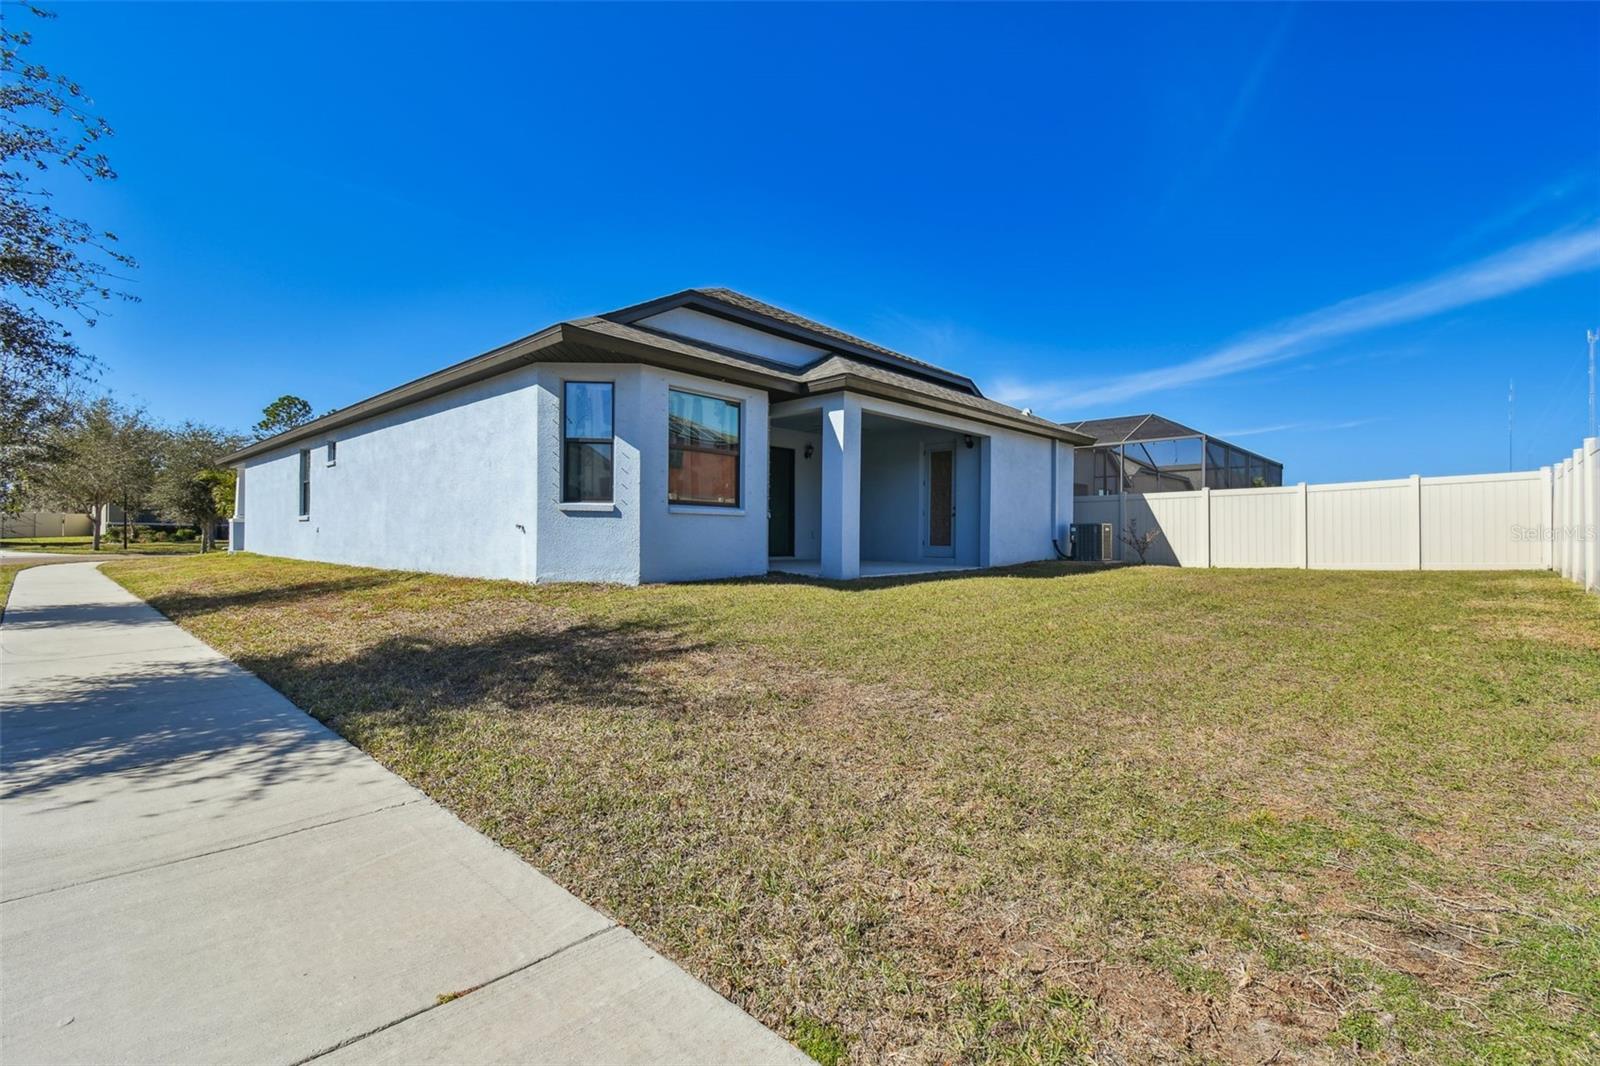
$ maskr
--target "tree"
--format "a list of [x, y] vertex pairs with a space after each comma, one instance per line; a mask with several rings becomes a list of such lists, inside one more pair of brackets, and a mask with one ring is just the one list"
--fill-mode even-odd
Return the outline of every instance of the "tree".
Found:
[[285, 394], [263, 408], [263, 417], [254, 427], [257, 439], [263, 439], [297, 427], [313, 419], [313, 412], [310, 403], [299, 397]]
[[1127, 525], [1119, 535], [1119, 539], [1136, 553], [1140, 564], [1146, 564], [1148, 554], [1162, 535], [1160, 528], [1152, 529], [1140, 534], [1137, 518], [1129, 518]]
[[104, 520], [112, 503], [123, 507], [123, 547], [127, 544], [132, 513], [145, 503], [155, 481], [159, 435], [141, 410], [125, 408], [106, 396], [71, 410], [66, 422], [51, 429], [49, 447], [54, 459], [39, 469], [34, 493], [63, 509], [88, 512], [93, 522], [93, 550], [100, 550]]
[[[119, 289], [123, 272], [137, 266], [132, 258], [115, 249], [116, 235], [54, 211], [47, 182], [74, 175], [90, 182], [115, 180], [116, 174], [98, 144], [114, 132], [104, 119], [89, 114], [92, 102], [79, 84], [24, 57], [33, 35], [0, 13], [0, 509], [17, 509], [31, 476], [49, 455], [51, 431], [71, 420], [70, 387], [88, 376], [96, 361], [81, 348], [65, 318], [93, 327], [107, 302], [135, 298]], [[54, 16], [37, 8], [18, 4], [21, 11], [43, 20]]]
[[221, 458], [244, 444], [239, 436], [218, 428], [191, 422], [165, 433], [161, 454], [161, 463], [152, 498], [158, 509], [168, 515], [200, 526], [202, 551], [209, 551], [214, 544], [214, 533], [217, 520], [232, 513], [235, 473], [221, 465]]

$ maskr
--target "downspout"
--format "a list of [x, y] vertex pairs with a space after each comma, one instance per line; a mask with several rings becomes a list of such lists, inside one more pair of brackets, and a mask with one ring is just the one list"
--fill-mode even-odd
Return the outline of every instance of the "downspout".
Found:
[[1071, 556], [1063, 549], [1061, 541], [1062, 528], [1060, 522], [1059, 489], [1061, 441], [1052, 440], [1051, 515], [1052, 521], [1051, 540], [1058, 559], [1067, 561]]

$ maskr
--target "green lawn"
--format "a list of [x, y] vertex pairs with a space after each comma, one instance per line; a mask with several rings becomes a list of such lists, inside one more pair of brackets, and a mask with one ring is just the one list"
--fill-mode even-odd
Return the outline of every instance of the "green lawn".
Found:
[[[53, 537], [7, 538], [0, 541], [0, 548], [22, 551], [33, 551], [55, 554], [93, 554], [92, 537]], [[124, 549], [118, 536], [102, 537], [100, 555], [117, 554], [166, 555], [199, 553], [200, 545], [198, 540], [186, 542], [165, 542], [133, 541]]]
[[1085, 571], [1057, 563], [955, 578], [842, 586], [782, 579], [641, 588], [534, 587], [239, 556], [109, 563], [104, 570], [483, 830], [624, 923], [822, 1061], [1062, 1061], [1110, 1051], [1127, 1060], [1323, 1061], [1328, 1058], [1579, 1062], [1600, 1058], [1600, 616], [1594, 601], [1550, 574], [1328, 573], [1137, 568]]

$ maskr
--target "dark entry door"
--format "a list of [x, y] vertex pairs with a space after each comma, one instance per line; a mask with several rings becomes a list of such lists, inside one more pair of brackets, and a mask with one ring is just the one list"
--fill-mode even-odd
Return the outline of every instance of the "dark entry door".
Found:
[[768, 508], [769, 530], [769, 557], [789, 557], [795, 554], [795, 451], [789, 448], [771, 447], [769, 451], [769, 493]]
[[931, 448], [926, 451], [927, 473], [927, 522], [925, 551], [932, 556], [953, 556], [953, 530], [955, 510], [954, 493], [954, 450], [949, 448]]

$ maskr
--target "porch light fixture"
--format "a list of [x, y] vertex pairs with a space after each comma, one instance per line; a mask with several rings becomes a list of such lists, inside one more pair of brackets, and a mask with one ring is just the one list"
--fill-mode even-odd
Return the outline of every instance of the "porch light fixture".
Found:
[[807, 443], [804, 448], [803, 455], [805, 459], [810, 459], [814, 453], [814, 447], [811, 443]]
[[968, 449], [973, 449], [975, 442], [971, 434], [966, 434], [963, 439], [964, 446]]

